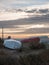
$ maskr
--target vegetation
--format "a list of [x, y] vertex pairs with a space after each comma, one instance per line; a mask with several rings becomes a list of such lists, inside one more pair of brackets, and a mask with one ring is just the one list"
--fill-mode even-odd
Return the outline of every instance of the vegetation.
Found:
[[4, 40], [0, 38], [0, 48], [1, 48], [5, 47], [3, 45]]
[[46, 47], [43, 43], [35, 42], [31, 42], [29, 47], [31, 48], [29, 49], [46, 49]]
[[45, 50], [45, 51], [41, 53], [38, 55], [31, 55], [33, 54], [27, 55], [22, 56], [24, 57], [21, 56], [18, 58], [13, 57], [7, 54], [4, 54], [6, 53], [2, 51], [1, 53], [0, 51], [0, 65], [49, 65], [49, 50]]
[[[13, 57], [13, 55], [11, 55], [8, 53], [9, 54], [5, 53], [8, 51], [5, 52], [4, 50], [5, 48], [3, 46], [3, 42], [1, 42], [0, 45], [0, 65], [49, 65], [49, 50], [46, 50], [41, 53], [35, 55], [31, 54], [28, 55], [24, 54], [24, 56], [20, 56], [19, 54], [19, 58], [17, 57]], [[30, 44], [30, 49], [36, 49], [34, 48], [38, 49], [41, 48], [45, 48], [45, 46], [43, 44], [39, 45], [39, 42], [36, 46], [32, 43], [30, 43], [31, 45]], [[18, 53], [13, 53], [16, 54]], [[20, 51], [19, 53], [21, 53]]]

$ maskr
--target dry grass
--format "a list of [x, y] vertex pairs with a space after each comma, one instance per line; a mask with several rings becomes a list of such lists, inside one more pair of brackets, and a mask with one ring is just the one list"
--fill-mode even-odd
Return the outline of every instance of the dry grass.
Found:
[[[25, 53], [23, 57], [22, 56], [19, 56], [19, 58], [16, 57], [14, 57], [12, 55], [6, 54], [7, 51], [6, 52], [3, 50], [4, 48], [3, 48], [3, 43], [0, 43], [0, 65], [49, 65], [49, 50], [46, 50], [43, 52], [37, 55], [33, 55], [33, 54], [26, 55]], [[2, 49], [3, 48], [3, 49]]]
[[0, 65], [49, 65], [49, 50], [45, 50], [45, 51], [37, 55], [31, 55], [33, 54], [25, 55], [22, 57], [23, 56], [19, 56], [19, 58], [13, 57], [7, 54], [2, 50], [1, 52], [0, 50]]

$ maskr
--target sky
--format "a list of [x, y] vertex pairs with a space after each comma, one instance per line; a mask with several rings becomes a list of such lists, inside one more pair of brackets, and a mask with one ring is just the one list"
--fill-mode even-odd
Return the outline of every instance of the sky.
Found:
[[7, 8], [14, 8], [19, 7], [17, 8], [24, 7], [25, 7], [37, 5], [45, 5], [49, 4], [49, 0], [0, 0], [0, 7]]
[[25, 34], [23, 35], [27, 34], [31, 35], [32, 34], [47, 34], [45, 35], [49, 34], [49, 0], [0, 0], [0, 29], [0, 33], [2, 33], [2, 29], [1, 28], [4, 27], [4, 34], [15, 34], [19, 35], [20, 34]]

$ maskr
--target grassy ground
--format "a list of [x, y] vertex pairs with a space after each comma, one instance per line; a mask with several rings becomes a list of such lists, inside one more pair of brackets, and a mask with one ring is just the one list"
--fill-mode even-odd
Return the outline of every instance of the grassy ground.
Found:
[[[23, 52], [17, 52], [15, 51], [14, 53], [14, 49], [12, 52], [12, 50], [4, 49], [5, 50], [1, 49], [0, 50], [0, 65], [49, 65], [49, 50], [42, 50], [44, 49], [40, 50], [33, 50], [30, 52], [31, 51]], [[11, 52], [10, 53], [10, 51], [11, 51]]]
[[0, 43], [0, 65], [49, 65], [49, 50], [45, 49], [41, 49], [43, 48], [39, 49], [35, 48], [37, 49], [35, 49], [28, 47], [30, 48], [24, 48], [23, 47], [22, 52], [16, 50], [12, 50], [5, 48], [4, 49], [3, 43]]

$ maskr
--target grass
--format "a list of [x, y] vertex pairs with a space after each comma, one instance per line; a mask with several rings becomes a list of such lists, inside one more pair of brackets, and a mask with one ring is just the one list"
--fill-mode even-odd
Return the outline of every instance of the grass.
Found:
[[31, 55], [33, 54], [27, 55], [22, 56], [24, 57], [20, 56], [19, 58], [14, 58], [5, 54], [4, 55], [0, 55], [0, 65], [49, 65], [49, 50], [45, 50], [45, 51], [38, 55]]
[[[0, 65], [49, 65], [49, 49], [44, 51], [41, 53], [37, 55], [30, 54], [28, 55], [25, 54], [23, 57], [19, 55], [19, 58], [15, 57], [12, 56], [14, 55], [6, 54], [6, 52], [2, 49], [4, 49], [3, 44], [1, 41], [0, 46]], [[33, 46], [32, 45], [32, 47], [33, 47]], [[37, 48], [36, 47], [36, 49], [37, 49]], [[21, 52], [20, 51], [20, 53], [21, 53]], [[16, 53], [15, 52], [15, 54], [16, 54]]]

